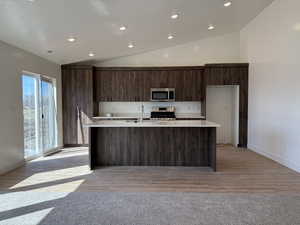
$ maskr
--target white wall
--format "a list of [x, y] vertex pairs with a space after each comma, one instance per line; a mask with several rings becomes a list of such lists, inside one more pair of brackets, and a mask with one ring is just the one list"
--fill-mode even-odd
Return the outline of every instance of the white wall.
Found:
[[61, 101], [61, 77], [60, 66], [34, 55], [19, 49], [0, 41], [0, 108], [0, 118], [1, 122], [0, 129], [0, 174], [12, 169], [17, 166], [21, 165], [24, 161], [23, 130], [23, 116], [22, 93], [22, 86], [21, 79], [22, 71], [24, 70], [52, 77], [57, 79], [58, 101], [58, 117], [59, 137], [58, 144], [62, 146], [62, 124]]
[[254, 150], [271, 158], [287, 166], [300, 172], [300, 82], [300, 0], [276, 0], [268, 7], [256, 18], [241, 31], [241, 51], [242, 59], [250, 62], [249, 117], [249, 147]]
[[240, 56], [239, 41], [239, 33], [232, 33], [225, 35], [212, 38], [204, 39], [198, 41], [185, 44], [169, 48], [162, 49], [141, 54], [130, 56], [118, 58], [102, 62], [96, 63], [96, 66], [196, 66], [203, 65], [209, 63], [234, 63], [239, 62]]

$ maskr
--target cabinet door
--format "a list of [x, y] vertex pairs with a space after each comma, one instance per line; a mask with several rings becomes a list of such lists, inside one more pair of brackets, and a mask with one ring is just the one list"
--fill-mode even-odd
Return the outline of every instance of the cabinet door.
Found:
[[175, 95], [176, 101], [185, 101], [185, 92], [184, 81], [184, 77], [182, 71], [172, 71], [170, 75], [171, 76], [172, 76], [175, 81], [174, 80], [175, 86], [175, 91], [176, 91]]
[[195, 85], [194, 81], [194, 77], [192, 71], [183, 71], [184, 83], [184, 100], [187, 101], [192, 101], [193, 99], [193, 97], [195, 90], [196, 83]]
[[112, 77], [112, 101], [136, 101], [137, 97], [136, 80], [136, 75], [134, 72], [130, 71], [113, 71], [111, 75]]
[[150, 101], [150, 88], [149, 91], [145, 84], [145, 79], [144, 72], [142, 71], [135, 71], [135, 90], [136, 90], [135, 94], [137, 99], [136, 101]]
[[78, 144], [88, 144], [88, 128], [84, 127], [85, 124], [91, 122], [91, 118], [93, 113], [93, 95], [92, 70], [88, 70], [84, 69], [86, 70], [77, 70], [76, 73], [76, 100], [77, 122], [77, 140]]
[[143, 101], [150, 101], [151, 99], [151, 88], [154, 88], [152, 81], [152, 71], [141, 71], [142, 79], [141, 77], [143, 85], [142, 86], [143, 92], [142, 90], [143, 94], [142, 95]]
[[97, 102], [101, 101], [102, 90], [101, 85], [102, 81], [101, 80], [101, 71], [96, 70], [94, 73], [94, 98], [95, 102]]
[[203, 75], [202, 71], [198, 70], [194, 70], [192, 73], [193, 88], [192, 99], [194, 101], [203, 101], [205, 94], [203, 90]]
[[113, 89], [113, 77], [109, 71], [102, 71], [101, 74], [101, 94], [100, 92], [101, 101], [112, 101]]
[[62, 92], [63, 124], [63, 140], [65, 145], [73, 145], [77, 144], [77, 131], [76, 127], [77, 121], [77, 116], [76, 105], [76, 98], [75, 94], [76, 90], [75, 81], [75, 70], [62, 70]]
[[103, 71], [97, 70], [99, 71], [96, 71], [94, 76], [95, 78], [95, 99], [97, 102], [102, 101], [111, 101], [112, 95], [112, 77], [110, 72], [108, 71]]
[[64, 145], [77, 145], [88, 144], [88, 130], [84, 126], [84, 124], [89, 123], [93, 113], [93, 78], [92, 69], [68, 69], [62, 69], [62, 78], [63, 112], [63, 125]]
[[142, 74], [136, 71], [126, 71], [114, 70], [105, 71], [97, 72], [95, 80], [97, 80], [97, 97], [98, 101], [138, 101], [143, 100], [143, 91], [144, 80]]
[[124, 83], [125, 79], [123, 74], [122, 74], [118, 71], [110, 71], [110, 78], [112, 82], [112, 88], [109, 94], [111, 101], [122, 101], [123, 98], [125, 94], [124, 92], [125, 90]]
[[131, 101], [143, 101], [144, 97], [144, 95], [143, 97], [144, 91], [143, 92], [144, 85], [143, 87], [144, 82], [142, 74], [138, 71], [131, 71], [129, 76], [127, 88], [128, 90], [128, 100]]
[[202, 75], [202, 71], [198, 70], [182, 70], [178, 71], [172, 71], [172, 74], [175, 79], [174, 84], [175, 82], [176, 94], [176, 101], [201, 101], [203, 96], [203, 86]]
[[198, 100], [197, 95], [197, 90], [198, 86], [197, 81], [197, 73], [195, 73], [195, 71], [190, 70], [188, 71], [182, 71], [183, 83], [183, 101], [193, 101]]
[[224, 74], [222, 68], [207, 68], [209, 69], [205, 69], [205, 74], [206, 84], [209, 85], [225, 85], [225, 78], [223, 74]]

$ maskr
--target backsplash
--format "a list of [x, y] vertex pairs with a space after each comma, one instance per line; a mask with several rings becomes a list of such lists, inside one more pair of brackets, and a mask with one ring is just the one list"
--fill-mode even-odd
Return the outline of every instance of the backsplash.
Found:
[[141, 109], [142, 103], [144, 106], [144, 113], [149, 115], [151, 111], [153, 106], [158, 106], [162, 107], [167, 106], [175, 106], [176, 108], [176, 113], [179, 114], [201, 114], [201, 102], [99, 102], [99, 115], [105, 115], [106, 113], [121, 114], [137, 114], [141, 113]]

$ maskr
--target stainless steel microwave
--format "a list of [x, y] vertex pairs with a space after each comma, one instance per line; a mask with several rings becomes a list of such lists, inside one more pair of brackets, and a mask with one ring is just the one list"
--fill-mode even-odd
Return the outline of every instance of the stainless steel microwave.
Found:
[[151, 88], [151, 101], [166, 102], [170, 102], [175, 101], [175, 88]]

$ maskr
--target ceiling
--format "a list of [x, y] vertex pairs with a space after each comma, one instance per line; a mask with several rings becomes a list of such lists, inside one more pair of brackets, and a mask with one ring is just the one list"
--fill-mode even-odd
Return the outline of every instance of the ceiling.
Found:
[[[36, 0], [32, 2], [28, 0], [0, 0], [0, 40], [16, 46], [57, 63], [64, 64], [94, 59], [99, 61], [177, 45], [205, 38], [240, 30], [274, 0], [232, 0], [233, 4], [227, 8], [223, 6], [224, 0]], [[179, 13], [179, 19], [173, 20], [169, 17], [174, 13]], [[76, 37], [76, 41], [72, 44], [66, 40], [71, 36]], [[127, 26], [126, 32], [118, 29], [123, 25]], [[215, 29], [211, 31], [207, 29], [210, 24], [214, 25]], [[174, 39], [168, 40], [168, 34], [174, 34]], [[127, 48], [130, 42], [134, 44], [134, 48]], [[90, 51], [96, 55], [93, 58], [89, 56]], [[52, 49], [52, 53], [47, 52]]]

